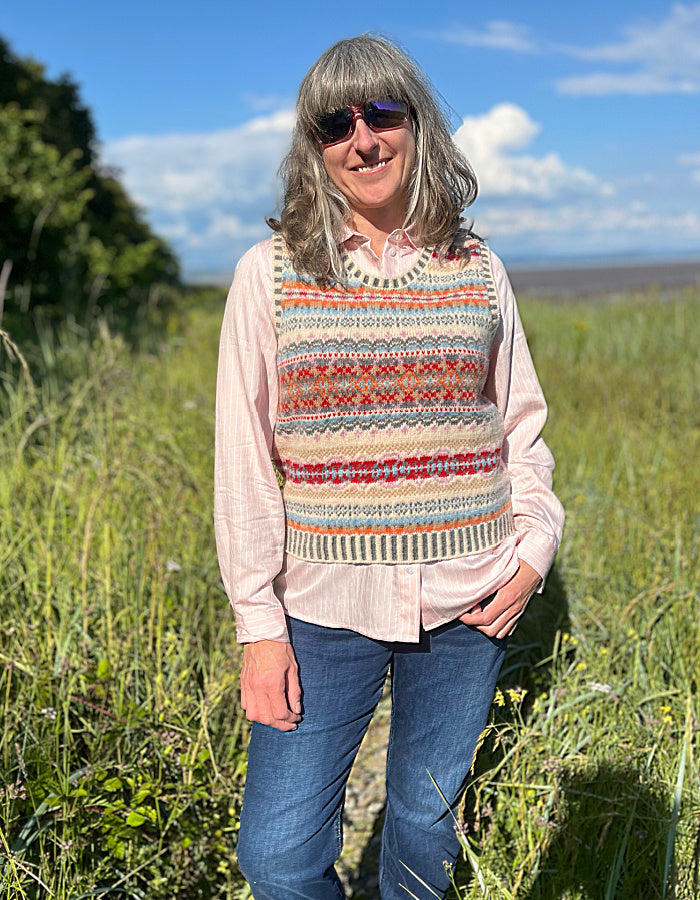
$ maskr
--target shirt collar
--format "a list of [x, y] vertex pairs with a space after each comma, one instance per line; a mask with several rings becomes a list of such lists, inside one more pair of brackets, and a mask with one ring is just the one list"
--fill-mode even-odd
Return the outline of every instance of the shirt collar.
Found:
[[[410, 247], [416, 250], [422, 249], [421, 248], [417, 238], [417, 230], [414, 224], [410, 224], [406, 229], [396, 229], [388, 235], [387, 241], [397, 246]], [[345, 224], [344, 224], [341, 232], [340, 241], [341, 245], [348, 251], [356, 249], [370, 241], [369, 237]]]

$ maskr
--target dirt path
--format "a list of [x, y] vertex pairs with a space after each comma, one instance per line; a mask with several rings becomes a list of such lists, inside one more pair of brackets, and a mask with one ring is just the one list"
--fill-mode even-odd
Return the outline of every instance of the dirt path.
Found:
[[389, 692], [385, 690], [360, 749], [351, 773], [347, 788], [344, 818], [344, 848], [341, 858], [336, 867], [346, 890], [347, 897], [356, 900], [378, 900], [379, 894], [377, 876], [377, 869], [379, 846], [379, 828], [383, 814], [385, 799], [385, 768], [391, 705]]

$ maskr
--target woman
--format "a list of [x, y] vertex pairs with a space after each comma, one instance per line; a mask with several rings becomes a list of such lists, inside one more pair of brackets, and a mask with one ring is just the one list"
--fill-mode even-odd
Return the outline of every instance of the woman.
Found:
[[489, 708], [508, 637], [550, 566], [561, 536], [563, 512], [551, 489], [552, 457], [539, 436], [547, 412], [503, 266], [480, 240], [460, 227], [460, 213], [477, 195], [474, 174], [450, 138], [449, 126], [427, 78], [403, 52], [382, 37], [363, 36], [333, 45], [312, 67], [301, 83], [292, 145], [283, 167], [286, 188], [281, 221], [269, 221], [275, 235], [248, 251], [237, 267], [222, 330], [218, 380], [215, 515], [220, 565], [243, 647], [240, 701], [253, 724], [239, 842], [239, 862], [257, 900], [344, 897], [334, 866], [341, 849], [341, 811], [348, 774], [391, 667], [392, 721], [387, 764], [387, 802], [380, 870], [382, 899], [444, 896], [449, 884], [444, 865], [458, 854], [453, 818]]

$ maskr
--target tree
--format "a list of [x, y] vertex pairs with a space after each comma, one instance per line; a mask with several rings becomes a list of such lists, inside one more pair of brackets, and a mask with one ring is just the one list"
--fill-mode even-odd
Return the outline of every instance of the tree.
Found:
[[34, 111], [21, 109], [12, 104], [0, 108], [0, 245], [4, 258], [12, 261], [12, 278], [21, 313], [27, 312], [31, 303], [48, 302], [62, 295], [66, 277], [75, 267], [78, 255], [75, 237], [91, 194], [87, 186], [89, 170], [75, 166], [81, 151], [73, 150], [62, 156], [56, 147], [44, 142], [41, 138]]
[[18, 59], [0, 37], [0, 265], [9, 284], [6, 308], [23, 313], [40, 304], [58, 317], [70, 313], [84, 317], [96, 310], [108, 310], [117, 321], [127, 322], [152, 298], [158, 285], [179, 286], [179, 267], [173, 252], [163, 240], [154, 235], [114, 173], [100, 170], [95, 153], [96, 132], [89, 111], [81, 102], [77, 85], [66, 75], [55, 81], [47, 80], [43, 66], [32, 60]]

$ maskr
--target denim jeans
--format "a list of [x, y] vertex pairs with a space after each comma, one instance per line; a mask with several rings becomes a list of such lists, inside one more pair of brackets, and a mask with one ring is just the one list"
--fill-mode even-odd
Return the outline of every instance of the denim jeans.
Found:
[[462, 795], [478, 737], [485, 725], [507, 641], [491, 639], [458, 621], [421, 635], [420, 644], [380, 642], [345, 629], [330, 629], [290, 618], [290, 635], [298, 663], [303, 696], [303, 718], [296, 731], [282, 732], [258, 723], [253, 724], [238, 847], [238, 862], [256, 900], [338, 900], [345, 896], [334, 867], [342, 847], [341, 815], [347, 779], [356, 754], [382, 692], [387, 670], [392, 666], [392, 715], [386, 771], [387, 802], [380, 863], [381, 900], [407, 900], [406, 887], [420, 900], [443, 897], [450, 883], [443, 862], [454, 863], [459, 851], [452, 814]]

